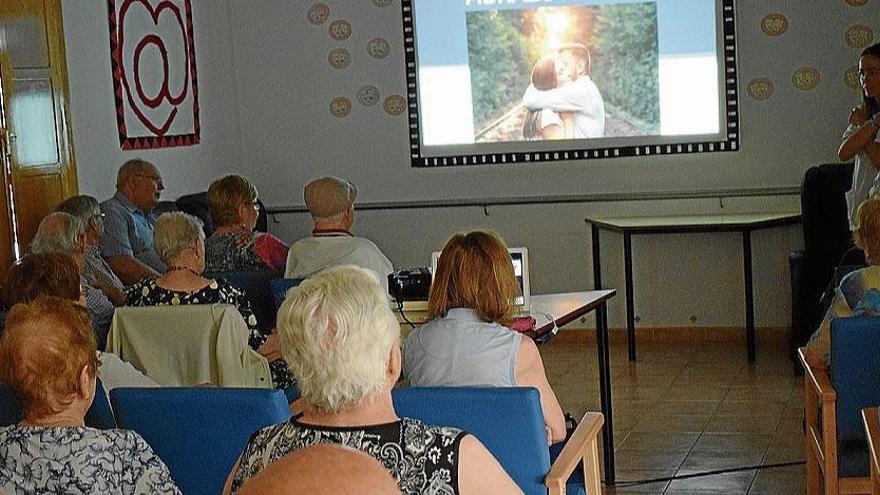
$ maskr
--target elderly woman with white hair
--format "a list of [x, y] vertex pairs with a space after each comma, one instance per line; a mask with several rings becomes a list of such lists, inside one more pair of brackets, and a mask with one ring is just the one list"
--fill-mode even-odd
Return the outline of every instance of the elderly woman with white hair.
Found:
[[104, 291], [96, 287], [84, 276], [85, 254], [84, 249], [85, 225], [75, 217], [65, 212], [51, 212], [43, 218], [31, 243], [31, 252], [35, 254], [46, 253], [59, 253], [67, 255], [73, 259], [80, 271], [80, 282], [85, 300], [85, 306], [88, 310], [92, 319], [92, 327], [97, 339], [98, 348], [104, 348], [115, 310], [115, 305]]
[[105, 214], [101, 212], [99, 203], [96, 198], [86, 195], [78, 195], [66, 199], [55, 207], [55, 211], [69, 214], [77, 218], [84, 225], [83, 246], [84, 257], [81, 269], [83, 275], [90, 285], [103, 291], [114, 304], [121, 305], [124, 301], [124, 285], [101, 255], [100, 245], [104, 234], [104, 218]]
[[[391, 474], [404, 494], [440, 493], [447, 494], [515, 494], [521, 492], [495, 459], [475, 437], [455, 428], [426, 425], [418, 420], [397, 417], [390, 392], [400, 376], [401, 358], [398, 323], [374, 272], [353, 266], [341, 266], [328, 269], [311, 278], [289, 293], [279, 312], [280, 345], [301, 390], [304, 409], [302, 414], [283, 423], [261, 429], [253, 435], [230, 474], [223, 493], [235, 493], [265, 468], [288, 455], [319, 443], [339, 444], [362, 451], [378, 459]], [[345, 476], [346, 472], [327, 466], [327, 476]]]
[[278, 350], [276, 333], [262, 333], [248, 300], [243, 291], [223, 279], [209, 279], [201, 276], [205, 269], [205, 238], [201, 220], [180, 211], [162, 214], [157, 220], [153, 240], [155, 250], [168, 270], [160, 277], [143, 279], [128, 290], [125, 305], [130, 306], [150, 306], [224, 303], [233, 305], [241, 314], [250, 330], [249, 345], [268, 359], [274, 385], [278, 389], [287, 389], [294, 384], [290, 373]]

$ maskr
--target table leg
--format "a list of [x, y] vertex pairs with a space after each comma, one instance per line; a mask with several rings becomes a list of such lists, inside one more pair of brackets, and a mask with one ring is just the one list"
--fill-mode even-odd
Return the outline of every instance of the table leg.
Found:
[[744, 276], [745, 298], [745, 310], [748, 362], [754, 362], [756, 358], [756, 342], [754, 318], [753, 284], [752, 261], [751, 236], [751, 231], [747, 229], [743, 231], [743, 260]]
[[602, 290], [601, 273], [600, 237], [599, 227], [596, 224], [591, 224], [591, 237], [592, 257], [594, 281], [594, 290]]
[[631, 235], [625, 232], [623, 236], [624, 246], [625, 289], [626, 295], [627, 340], [628, 346], [629, 361], [633, 362], [637, 360], [636, 349], [635, 321], [633, 294], [633, 277]]
[[605, 302], [596, 309], [596, 332], [599, 369], [600, 405], [604, 417], [603, 438], [604, 472], [606, 485], [613, 485], [615, 481], [614, 456], [613, 423], [611, 387], [608, 331], [607, 318], [607, 307]]

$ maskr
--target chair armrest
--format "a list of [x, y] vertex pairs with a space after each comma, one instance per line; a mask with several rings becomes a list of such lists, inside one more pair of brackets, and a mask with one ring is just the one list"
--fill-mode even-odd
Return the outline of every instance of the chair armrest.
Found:
[[601, 482], [599, 478], [598, 447], [597, 437], [604, 423], [604, 416], [600, 413], [587, 412], [570, 437], [545, 478], [545, 484], [551, 494], [558, 493], [564, 493], [564, 488], [567, 480], [582, 459], [584, 463], [584, 476], [587, 494], [592, 495], [601, 495]]
[[818, 396], [820, 397], [823, 402], [832, 402], [836, 401], [836, 393], [830, 380], [827, 370], [816, 368], [810, 365], [805, 356], [805, 348], [798, 349], [798, 355], [805, 372], [805, 376]]
[[873, 473], [880, 473], [880, 463], [878, 463], [878, 455], [880, 455], [880, 417], [878, 417], [878, 407], [869, 407], [862, 410], [862, 415], [870, 453], [870, 465]]

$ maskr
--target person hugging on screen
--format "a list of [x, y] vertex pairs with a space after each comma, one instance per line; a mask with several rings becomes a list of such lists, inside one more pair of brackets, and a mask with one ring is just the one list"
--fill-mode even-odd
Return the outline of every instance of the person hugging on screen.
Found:
[[541, 90], [532, 83], [523, 95], [522, 104], [530, 110], [550, 109], [556, 112], [573, 112], [573, 138], [578, 139], [599, 138], [605, 136], [605, 109], [604, 100], [598, 88], [591, 78], [591, 57], [589, 49], [581, 43], [566, 43], [559, 48], [555, 59], [556, 71], [559, 84], [554, 89]]
[[[523, 138], [530, 140], [547, 140], [573, 138], [574, 126], [572, 112], [564, 112], [558, 113], [548, 108], [538, 110], [529, 110], [524, 118], [523, 127]], [[555, 88], [561, 83], [571, 80], [564, 74], [558, 76], [554, 57], [543, 57], [535, 65], [532, 71], [531, 78], [532, 85], [537, 89], [543, 91]]]
[[865, 252], [869, 266], [855, 271], [844, 277], [835, 291], [834, 297], [819, 327], [806, 346], [805, 358], [813, 368], [825, 369], [830, 363], [830, 331], [831, 321], [836, 318], [855, 316], [880, 316], [880, 199], [871, 198], [864, 201], [857, 210], [857, 224], [853, 233], [856, 245]]
[[404, 375], [412, 386], [463, 386], [536, 387], [539, 392], [549, 443], [558, 443], [566, 438], [565, 419], [557, 398], [549, 384], [541, 357], [534, 341], [508, 328], [513, 322], [514, 308], [512, 303], [520, 292], [508, 250], [502, 239], [494, 233], [485, 231], [455, 234], [443, 247], [429, 295], [428, 322], [410, 333], [405, 342], [403, 360]]

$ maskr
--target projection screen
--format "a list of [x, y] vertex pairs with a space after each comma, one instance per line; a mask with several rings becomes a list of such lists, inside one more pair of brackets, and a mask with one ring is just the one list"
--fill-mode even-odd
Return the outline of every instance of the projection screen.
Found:
[[402, 0], [407, 71], [411, 164], [420, 167], [577, 160], [684, 153], [734, 151], [738, 149], [738, 125], [735, 28], [733, 0]]

